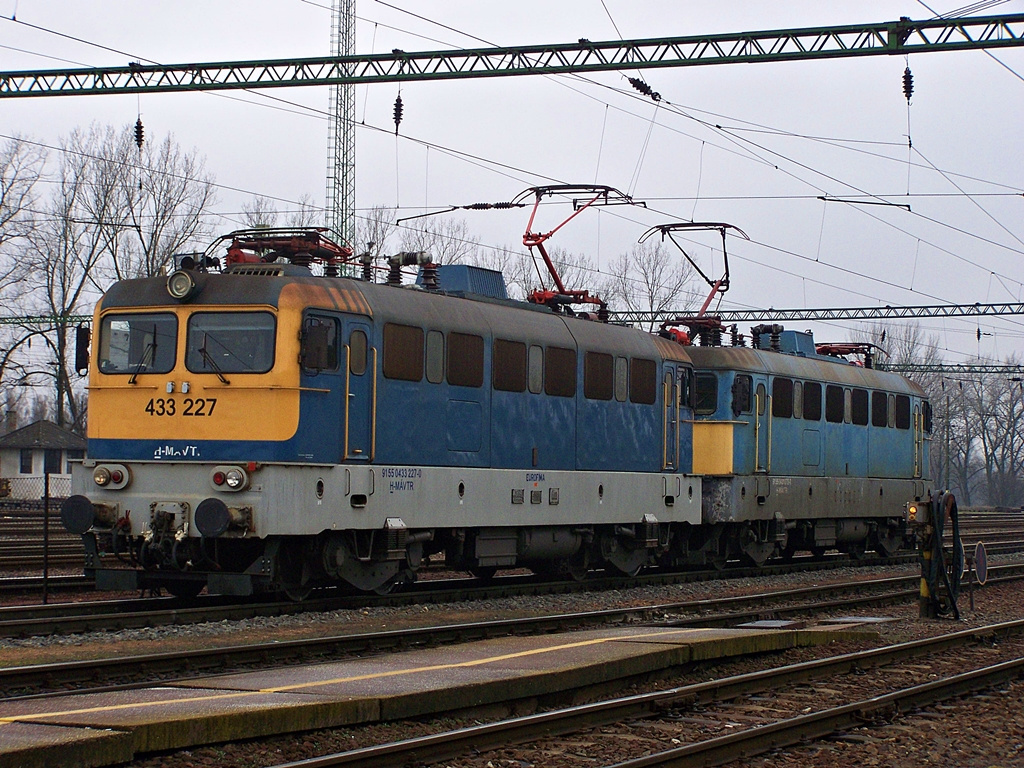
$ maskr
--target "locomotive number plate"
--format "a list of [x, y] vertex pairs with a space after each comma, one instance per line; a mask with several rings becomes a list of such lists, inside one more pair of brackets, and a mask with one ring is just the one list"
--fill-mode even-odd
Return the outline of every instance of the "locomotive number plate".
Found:
[[144, 409], [149, 416], [212, 416], [217, 402], [217, 398], [185, 398], [179, 401], [175, 398], [151, 398]]

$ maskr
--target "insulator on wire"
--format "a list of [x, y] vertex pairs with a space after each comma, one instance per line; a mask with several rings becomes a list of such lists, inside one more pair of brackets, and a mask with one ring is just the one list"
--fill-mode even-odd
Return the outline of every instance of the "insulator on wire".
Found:
[[913, 76], [909, 67], [906, 67], [902, 77], [903, 83], [903, 92], [908, 103], [908, 105], [913, 94]]
[[140, 150], [142, 149], [144, 141], [144, 128], [140, 117], [134, 127], [135, 142]]
[[477, 203], [461, 206], [463, 209], [472, 210], [504, 210], [514, 208], [522, 207], [521, 204], [509, 202], [499, 202], [495, 203]]
[[661, 99], [660, 93], [654, 91], [646, 82], [639, 78], [632, 77], [627, 79], [635, 90], [649, 97], [654, 101], [658, 103]]
[[398, 135], [398, 129], [403, 117], [403, 104], [401, 96], [399, 94], [396, 99], [394, 106], [393, 115], [395, 126], [395, 134]]

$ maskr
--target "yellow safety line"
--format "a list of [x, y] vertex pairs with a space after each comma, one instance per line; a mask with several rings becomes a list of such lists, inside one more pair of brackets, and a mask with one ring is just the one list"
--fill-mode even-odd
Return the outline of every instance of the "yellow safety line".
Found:
[[[0, 724], [6, 724], [75, 715], [119, 711], [140, 708], [227, 700], [260, 694], [295, 691], [343, 683], [437, 671], [446, 669], [465, 668], [530, 656], [597, 645], [610, 642], [641, 640], [695, 632], [717, 631], [712, 629], [692, 628], [665, 630], [638, 635], [607, 637], [530, 650], [456, 663], [434, 665], [403, 670], [395, 670], [252, 690], [218, 693], [200, 697], [188, 697], [158, 701], [138, 702], [53, 712], [43, 712], [4, 717], [0, 717]], [[139, 690], [157, 690], [157, 687]]]

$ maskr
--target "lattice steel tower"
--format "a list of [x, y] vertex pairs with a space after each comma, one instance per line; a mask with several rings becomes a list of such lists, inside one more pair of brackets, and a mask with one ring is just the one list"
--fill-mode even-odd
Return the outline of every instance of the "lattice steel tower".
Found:
[[[339, 237], [344, 242], [353, 242], [355, 235], [355, 134], [354, 129], [355, 97], [353, 84], [332, 85], [329, 123], [327, 180], [326, 187], [326, 212], [327, 226], [335, 237]], [[355, 0], [332, 0], [332, 55], [336, 57], [355, 55]], [[347, 74], [351, 71], [351, 65], [345, 65], [344, 69]]]

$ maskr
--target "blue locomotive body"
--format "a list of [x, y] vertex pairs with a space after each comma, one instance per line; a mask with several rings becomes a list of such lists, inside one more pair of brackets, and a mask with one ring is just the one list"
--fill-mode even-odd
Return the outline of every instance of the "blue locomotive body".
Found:
[[[496, 298], [294, 274], [292, 268], [195, 275], [196, 289], [181, 301], [167, 294], [163, 280], [134, 281], [111, 289], [97, 308], [88, 460], [74, 473], [74, 495], [64, 507], [65, 525], [84, 536], [95, 576], [106, 586], [164, 585], [185, 595], [205, 585], [212, 591], [245, 594], [268, 588], [297, 592], [338, 581], [374, 590], [411, 577], [429, 555], [443, 551], [449, 564], [484, 575], [513, 565], [580, 576], [593, 566], [633, 573], [668, 543], [673, 526], [700, 524], [701, 479], [691, 474], [692, 370], [684, 347], [647, 333]], [[101, 552], [133, 556], [140, 568], [99, 568]]]
[[907, 501], [924, 497], [929, 491], [927, 475], [931, 411], [922, 389], [903, 377], [816, 353], [810, 334], [782, 330], [765, 348], [695, 347], [689, 351], [696, 369], [695, 471], [705, 476], [704, 522], [731, 524], [734, 534], [720, 545], [727, 556], [741, 553], [759, 562], [774, 551], [822, 550], [835, 547], [857, 554], [869, 547], [891, 555], [905, 541], [904, 507]]
[[[162, 586], [177, 594], [283, 591], [295, 596], [332, 583], [377, 591], [412, 578], [430, 555], [444, 553], [447, 565], [486, 577], [511, 566], [581, 578], [594, 567], [630, 574], [647, 565], [721, 564], [739, 557], [756, 563], [800, 549], [895, 550], [903, 541], [902, 505], [925, 496], [927, 405], [919, 388], [900, 378], [800, 351], [686, 346], [672, 339], [507, 299], [445, 290], [445, 271], [419, 288], [313, 275], [301, 266], [260, 263], [116, 284], [97, 306], [91, 364], [88, 458], [73, 472], [73, 495], [61, 508], [65, 526], [85, 540], [88, 569], [104, 587]], [[497, 285], [498, 273], [479, 273], [476, 285]], [[102, 554], [115, 554], [124, 562], [112, 568]]]

